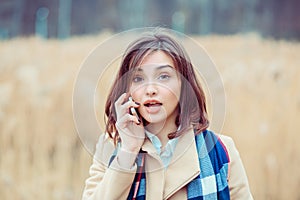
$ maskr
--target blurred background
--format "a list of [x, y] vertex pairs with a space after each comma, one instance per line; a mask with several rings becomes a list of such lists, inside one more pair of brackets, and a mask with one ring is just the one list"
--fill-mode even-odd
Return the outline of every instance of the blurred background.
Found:
[[[300, 199], [298, 188], [300, 187], [300, 147], [298, 143], [300, 130], [300, 61], [299, 57], [300, 47], [300, 11], [300, 1], [294, 0], [277, 1], [273, 0], [226, 0], [192, 0], [188, 1], [178, 0], [151, 1], [139, 0], [88, 0], [84, 1], [74, 0], [0, 0], [0, 199], [80, 199], [92, 158], [83, 146], [77, 134], [73, 120], [72, 105], [73, 85], [82, 62], [97, 45], [116, 33], [133, 28], [148, 26], [161, 26], [185, 33], [204, 47], [216, 65], [223, 80], [226, 94], [226, 116], [222, 132], [233, 138], [242, 158], [247, 172], [252, 193], [255, 199]], [[98, 89], [107, 91], [108, 85], [101, 85]]]
[[149, 1], [143, 0], [88, 0], [84, 1], [76, 0], [54, 0], [50, 1], [42, 0], [1, 0], [0, 17], [0, 34], [3, 39], [19, 36], [27, 36], [37, 34], [47, 38], [65, 38], [75, 35], [96, 34], [106, 29], [113, 31], [121, 31], [136, 27], [162, 25], [189, 34], [230, 34], [250, 32], [256, 31], [261, 35], [269, 37], [291, 39], [300, 39], [300, 15], [298, 11], [300, 6], [300, 2], [296, 0], [287, 0], [283, 1], [269, 0], [262, 1], [258, 0], [229, 0], [225, 1], [221, 0], [191, 0], [187, 2], [183, 0], [163, 0], [165, 1], [153, 0]]

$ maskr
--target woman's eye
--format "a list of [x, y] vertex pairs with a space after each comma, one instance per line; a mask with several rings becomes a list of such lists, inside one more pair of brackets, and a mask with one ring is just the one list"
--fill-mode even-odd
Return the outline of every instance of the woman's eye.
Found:
[[157, 78], [160, 80], [167, 80], [171, 77], [167, 74], [162, 74]]
[[134, 78], [133, 76], [133, 82], [136, 83], [143, 81], [143, 78], [139, 76], [135, 76]]

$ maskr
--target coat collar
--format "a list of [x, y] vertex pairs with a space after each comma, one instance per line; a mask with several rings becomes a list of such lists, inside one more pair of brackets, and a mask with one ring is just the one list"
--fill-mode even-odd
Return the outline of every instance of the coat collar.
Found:
[[186, 133], [179, 137], [177, 145], [173, 156], [167, 169], [165, 170], [161, 161], [154, 147], [149, 139], [147, 139], [142, 147], [143, 150], [148, 152], [148, 158], [146, 161], [146, 169], [152, 172], [147, 174], [147, 190], [147, 197], [149, 192], [153, 194], [151, 189], [158, 188], [155, 190], [160, 190], [159, 187], [164, 189], [155, 192], [163, 193], [161, 197], [157, 196], [155, 197], [160, 198], [167, 199], [179, 190], [185, 186], [199, 174], [200, 170], [197, 151], [194, 136], [195, 138], [194, 132], [191, 127]]
[[172, 159], [169, 166], [166, 171], [164, 198], [168, 198], [195, 178], [200, 173], [200, 169], [197, 150], [195, 142], [195, 137], [193, 129], [191, 127], [185, 134], [180, 137]]

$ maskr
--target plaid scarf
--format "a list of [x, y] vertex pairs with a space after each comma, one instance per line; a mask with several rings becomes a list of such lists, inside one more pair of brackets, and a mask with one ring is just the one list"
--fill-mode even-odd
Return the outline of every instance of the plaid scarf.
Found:
[[[230, 160], [226, 148], [220, 139], [211, 131], [206, 130], [201, 133], [195, 136], [195, 139], [201, 172], [198, 176], [187, 185], [187, 196], [188, 200], [207, 200], [211, 199], [216, 200], [229, 200], [230, 198], [229, 190], [228, 185], [228, 167]], [[136, 161], [137, 167], [137, 171], [127, 199], [128, 200], [146, 200], [146, 185], [145, 162], [145, 152], [141, 151], [138, 155]], [[110, 162], [111, 163], [117, 153], [115, 152], [113, 156], [111, 157]]]

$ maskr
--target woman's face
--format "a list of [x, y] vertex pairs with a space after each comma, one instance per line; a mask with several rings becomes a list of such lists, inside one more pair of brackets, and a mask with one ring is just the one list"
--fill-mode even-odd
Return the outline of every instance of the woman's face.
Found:
[[146, 56], [134, 74], [129, 91], [132, 97], [136, 102], [140, 103], [138, 110], [141, 116], [148, 122], [152, 124], [159, 123], [174, 123], [178, 112], [177, 108], [179, 100], [181, 89], [181, 82], [180, 77], [177, 72], [173, 61], [167, 54], [162, 51], [155, 51]]

